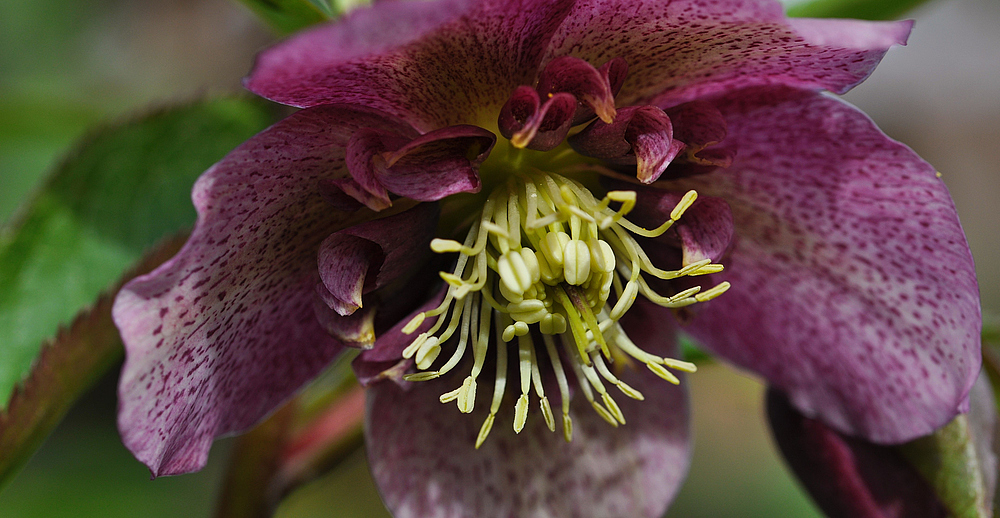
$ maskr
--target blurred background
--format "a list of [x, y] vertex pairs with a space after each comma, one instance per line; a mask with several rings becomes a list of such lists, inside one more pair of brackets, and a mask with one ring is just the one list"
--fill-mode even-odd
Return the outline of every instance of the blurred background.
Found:
[[[256, 51], [275, 39], [243, 6], [228, 0], [0, 0], [0, 222], [6, 221], [71, 144], [95, 124], [207, 93], [237, 91]], [[985, 311], [994, 317], [1000, 310], [1000, 229], [995, 207], [1000, 191], [1000, 8], [995, 0], [934, 0], [910, 15], [918, 21], [908, 46], [891, 50], [873, 77], [845, 97], [863, 109], [891, 136], [908, 144], [941, 171], [954, 197], [977, 262]], [[15, 481], [0, 494], [0, 517], [210, 517], [230, 443], [224, 440], [215, 445], [208, 468], [197, 474], [150, 481], [148, 471], [122, 447], [114, 427], [115, 376], [107, 376], [75, 408]], [[690, 476], [668, 517], [819, 517], [813, 505], [784, 470], [762, 418], [762, 387], [756, 380], [722, 365], [711, 365], [689, 378], [694, 399], [695, 455]], [[386, 517], [359, 452], [336, 471], [293, 494], [279, 509], [279, 517]]]

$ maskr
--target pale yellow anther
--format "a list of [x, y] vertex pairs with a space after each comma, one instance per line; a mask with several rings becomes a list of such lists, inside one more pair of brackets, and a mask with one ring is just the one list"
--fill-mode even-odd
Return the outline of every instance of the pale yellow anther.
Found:
[[439, 397], [440, 403], [448, 403], [456, 400], [463, 389], [462, 386], [458, 388], [443, 394]]
[[553, 335], [565, 333], [567, 329], [567, 323], [565, 317], [557, 313], [548, 313], [539, 323], [539, 331], [544, 334], [549, 335]]
[[597, 413], [601, 417], [610, 424], [615, 427], [619, 427], [619, 422], [605, 408], [595, 401], [591, 401], [592, 406]]
[[691, 190], [687, 192], [673, 209], [670, 215], [670, 219], [674, 221], [679, 220], [687, 209], [697, 200], [697, 191]]
[[614, 271], [616, 263], [614, 252], [611, 246], [606, 241], [593, 238], [587, 242], [591, 255], [592, 271], [600, 273], [610, 273]]
[[449, 253], [458, 252], [463, 250], [463, 245], [457, 241], [446, 239], [435, 238], [431, 241], [430, 246], [435, 253]]
[[505, 342], [510, 342], [515, 336], [516, 329], [513, 324], [512, 324], [505, 327], [502, 334], [502, 340]]
[[555, 424], [554, 417], [549, 401], [547, 397], [542, 397], [540, 401], [540, 409], [546, 424], [550, 431], [555, 431]]
[[526, 420], [528, 411], [529, 399], [526, 394], [522, 394], [515, 405], [515, 413], [513, 427], [515, 433], [519, 433], [523, 430]]
[[678, 378], [672, 373], [667, 370], [662, 365], [655, 363], [650, 362], [646, 364], [649, 369], [655, 374], [665, 380], [677, 386], [680, 382]]
[[425, 370], [429, 368], [440, 353], [441, 349], [438, 337], [430, 337], [421, 344], [415, 355], [416, 364], [418, 369]]
[[686, 275], [692, 276], [696, 276], [712, 274], [719, 273], [724, 270], [724, 266], [721, 264], [716, 264], [708, 264], [701, 267], [696, 270], [690, 272]]
[[698, 293], [694, 298], [699, 302], [705, 302], [713, 299], [726, 292], [731, 286], [730, 282], [725, 281], [705, 291]]
[[418, 382], [431, 380], [440, 377], [440, 373], [437, 371], [425, 371], [421, 372], [418, 372], [406, 374], [402, 377], [405, 381]]
[[645, 399], [643, 394], [637, 390], [626, 384], [625, 382], [619, 381], [616, 385], [619, 390], [627, 396], [633, 399], [641, 401]]
[[626, 424], [624, 416], [619, 406], [609, 394], [605, 392], [606, 393], [601, 394], [601, 398], [610, 413], [618, 422], [622, 424]]
[[427, 341], [430, 335], [426, 333], [422, 333], [405, 348], [402, 353], [403, 358], [408, 359], [413, 357], [419, 349], [424, 342]]
[[525, 299], [520, 302], [507, 304], [507, 309], [513, 319], [528, 324], [538, 323], [549, 314], [547, 309], [543, 301], [536, 299]]
[[530, 274], [530, 285], [539, 282], [540, 278], [540, 267], [539, 262], [534, 251], [529, 248], [522, 248], [519, 252], [526, 269]]
[[550, 264], [549, 259], [546, 258], [546, 254], [542, 253], [543, 254], [536, 254], [536, 256], [538, 263], [541, 281], [549, 285], [554, 285], [563, 279], [561, 266], [553, 267]]
[[495, 419], [495, 415], [491, 413], [487, 418], [483, 424], [476, 439], [475, 448], [479, 449], [486, 439], [490, 433]]
[[458, 409], [463, 413], [470, 413], [474, 410], [477, 386], [476, 380], [469, 376], [463, 382], [462, 388], [460, 387], [457, 399]]
[[[508, 289], [515, 293], [523, 294], [532, 284], [533, 274], [526, 264], [522, 255], [516, 251], [510, 251], [500, 256], [497, 262], [498, 273], [501, 280]], [[537, 272], [537, 260], [534, 265]]]
[[415, 316], [406, 324], [402, 330], [404, 334], [411, 334], [417, 330], [423, 323], [426, 317], [425, 313], [421, 312]]
[[571, 239], [567, 233], [561, 231], [557, 232], [548, 232], [541, 241], [540, 246], [541, 250], [553, 268], [562, 266], [564, 261], [563, 251], [566, 245]]
[[567, 283], [571, 285], [581, 285], [590, 277], [590, 266], [591, 256], [589, 248], [585, 242], [581, 240], [570, 240], [566, 245], [564, 249], [564, 276]]
[[684, 372], [693, 373], [697, 371], [697, 367], [694, 363], [668, 358], [664, 358], [659, 362], [664, 365], [673, 369], [682, 371]]
[[439, 276], [448, 284], [457, 288], [464, 286], [464, 281], [459, 277], [451, 273], [443, 272], [439, 272]]
[[573, 426], [572, 421], [568, 413], [563, 413], [563, 425], [564, 437], [567, 442], [572, 442], [573, 430]]

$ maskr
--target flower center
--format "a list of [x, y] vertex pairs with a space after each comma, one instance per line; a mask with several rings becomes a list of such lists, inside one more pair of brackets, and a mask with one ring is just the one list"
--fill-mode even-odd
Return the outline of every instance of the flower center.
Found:
[[[519, 433], [526, 423], [532, 387], [538, 398], [541, 413], [549, 429], [555, 431], [555, 419], [545, 391], [538, 348], [543, 346], [560, 393], [564, 437], [572, 440], [569, 381], [563, 363], [568, 363], [583, 394], [602, 418], [616, 427], [626, 419], [605, 385], [612, 384], [628, 397], [641, 400], [643, 395], [616, 377], [608, 366], [617, 358], [633, 357], [666, 381], [677, 384], [679, 379], [667, 369], [695, 372], [694, 364], [647, 353], [630, 340], [618, 322], [640, 294], [662, 307], [677, 308], [712, 299], [730, 288], [726, 281], [704, 291], [698, 286], [667, 297], [651, 290], [643, 275], [669, 279], [720, 272], [724, 266], [703, 260], [673, 271], [656, 268], [631, 234], [657, 238], [679, 220], [698, 195], [690, 190], [671, 212], [670, 219], [654, 230], [645, 230], [624, 218], [635, 205], [636, 194], [631, 191], [612, 191], [599, 201], [583, 185], [560, 175], [539, 172], [513, 175], [488, 196], [479, 219], [472, 224], [464, 243], [443, 239], [432, 240], [431, 247], [437, 253], [459, 252], [453, 273], [440, 272], [449, 287], [439, 307], [416, 315], [403, 329], [408, 335], [416, 331], [428, 317], [441, 317], [403, 351], [404, 358], [414, 358], [418, 371], [404, 376], [407, 381], [425, 381], [440, 377], [457, 366], [471, 347], [474, 364], [461, 386], [440, 396], [442, 403], [455, 401], [461, 413], [473, 412], [478, 381], [488, 355], [492, 330], [496, 373], [490, 412], [476, 440], [477, 449], [488, 436], [506, 391], [508, 350], [515, 338], [521, 390], [515, 406], [514, 431]], [[446, 342], [458, 334], [453, 355], [437, 369], [432, 368]], [[609, 207], [612, 202], [621, 203], [617, 211]]]

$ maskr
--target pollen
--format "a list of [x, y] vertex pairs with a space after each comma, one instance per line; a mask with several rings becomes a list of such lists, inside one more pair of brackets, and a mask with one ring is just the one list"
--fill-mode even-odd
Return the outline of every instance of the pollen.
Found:
[[[459, 253], [453, 272], [440, 272], [449, 289], [439, 307], [416, 315], [403, 329], [410, 335], [431, 318], [436, 319], [430, 328], [417, 336], [402, 354], [414, 360], [417, 371], [403, 377], [409, 381], [429, 381], [456, 369], [471, 349], [472, 366], [461, 386], [440, 396], [441, 403], [456, 403], [462, 414], [474, 411], [479, 378], [491, 354], [495, 369], [489, 413], [476, 439], [477, 449], [488, 438], [508, 389], [515, 393], [513, 431], [520, 433], [528, 420], [533, 398], [548, 429], [555, 432], [557, 420], [547, 396], [542, 376], [553, 376], [559, 391], [562, 434], [570, 442], [573, 428], [570, 413], [570, 375], [595, 412], [615, 428], [627, 422], [609, 387], [628, 398], [643, 400], [644, 395], [618, 378], [610, 367], [615, 358], [632, 358], [669, 383], [680, 383], [673, 371], [696, 372], [695, 364], [648, 353], [630, 340], [619, 322], [640, 294], [661, 307], [680, 308], [715, 298], [730, 288], [726, 281], [704, 290], [696, 286], [668, 296], [655, 292], [646, 281], [647, 276], [668, 280], [722, 272], [723, 266], [704, 259], [674, 271], [656, 268], [633, 236], [658, 237], [671, 228], [697, 199], [696, 191], [686, 193], [671, 212], [668, 220], [655, 229], [645, 229], [625, 219], [636, 203], [635, 191], [610, 191], [600, 201], [581, 183], [552, 173], [526, 173], [512, 176], [490, 194], [463, 242], [435, 238], [430, 245], [436, 253]], [[439, 360], [443, 345], [451, 339], [456, 345], [448, 358]], [[516, 362], [517, 380], [508, 380], [508, 361]]]

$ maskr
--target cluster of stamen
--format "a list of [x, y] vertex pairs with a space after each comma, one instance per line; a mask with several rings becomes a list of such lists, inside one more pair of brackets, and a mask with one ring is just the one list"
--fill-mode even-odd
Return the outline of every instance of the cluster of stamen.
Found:
[[[418, 371], [404, 376], [408, 381], [425, 381], [440, 377], [455, 368], [472, 347], [473, 367], [461, 386], [440, 396], [441, 403], [456, 402], [461, 413], [473, 412], [478, 378], [485, 364], [492, 333], [496, 372], [490, 409], [476, 441], [477, 449], [489, 435], [507, 387], [508, 344], [516, 339], [521, 394], [515, 405], [514, 430], [519, 433], [526, 423], [532, 387], [539, 400], [540, 411], [549, 429], [555, 432], [555, 418], [544, 389], [538, 347], [543, 346], [560, 392], [563, 430], [567, 442], [572, 438], [569, 385], [564, 363], [568, 363], [582, 392], [598, 414], [614, 427], [625, 423], [624, 415], [604, 384], [613, 385], [627, 396], [642, 401], [643, 395], [616, 377], [609, 366], [616, 358], [637, 360], [673, 385], [680, 381], [669, 369], [694, 373], [694, 364], [647, 353], [630, 340], [618, 322], [640, 294], [662, 307], [679, 308], [714, 298], [730, 288], [726, 281], [706, 290], [694, 287], [666, 297], [657, 293], [645, 282], [644, 274], [666, 280], [721, 272], [723, 266], [703, 260], [673, 271], [656, 268], [631, 234], [657, 238], [677, 222], [698, 196], [691, 190], [684, 196], [661, 226], [649, 231], [624, 218], [635, 207], [636, 195], [631, 191], [612, 191], [598, 201], [585, 186], [567, 178], [546, 172], [515, 175], [489, 195], [479, 219], [472, 224], [464, 243], [436, 238], [430, 245], [436, 253], [459, 252], [454, 271], [440, 273], [449, 286], [440, 306], [417, 315], [403, 329], [410, 335], [430, 317], [440, 317], [402, 352], [405, 358], [414, 358]], [[453, 354], [437, 369], [432, 369], [446, 342], [458, 334]], [[612, 202], [620, 204], [617, 210], [610, 208]]]

